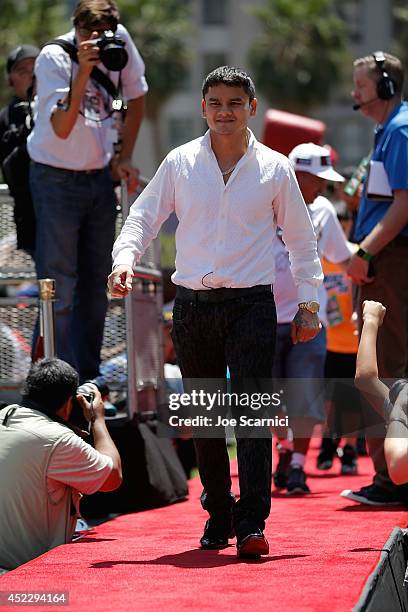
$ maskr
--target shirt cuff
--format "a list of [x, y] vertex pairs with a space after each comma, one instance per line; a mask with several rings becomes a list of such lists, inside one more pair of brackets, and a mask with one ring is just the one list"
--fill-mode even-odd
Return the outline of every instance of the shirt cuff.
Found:
[[117, 266], [122, 265], [127, 265], [133, 268], [134, 265], [140, 260], [140, 256], [135, 256], [132, 250], [122, 250], [113, 262], [112, 270], [114, 270]]
[[298, 297], [298, 303], [311, 301], [315, 301], [319, 302], [318, 295], [318, 290], [314, 287], [307, 283], [302, 283], [297, 287]]

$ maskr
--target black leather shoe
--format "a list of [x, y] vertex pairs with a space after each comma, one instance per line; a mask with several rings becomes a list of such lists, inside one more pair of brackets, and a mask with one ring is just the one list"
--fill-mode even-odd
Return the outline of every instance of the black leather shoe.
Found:
[[244, 557], [255, 558], [269, 553], [269, 545], [264, 535], [262, 530], [253, 523], [252, 520], [244, 520], [236, 526], [237, 538], [237, 551], [239, 557]]
[[201, 548], [206, 550], [221, 549], [228, 546], [228, 539], [236, 536], [231, 526], [222, 525], [210, 517], [206, 522], [203, 536], [200, 540]]
[[269, 543], [260, 529], [258, 532], [247, 535], [243, 540], [237, 542], [237, 551], [239, 557], [243, 557], [254, 558], [269, 554]]

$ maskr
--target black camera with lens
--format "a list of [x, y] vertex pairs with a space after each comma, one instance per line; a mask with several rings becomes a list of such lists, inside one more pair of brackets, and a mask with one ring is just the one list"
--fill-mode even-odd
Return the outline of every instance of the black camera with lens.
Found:
[[89, 430], [89, 424], [84, 415], [82, 407], [77, 399], [76, 395], [79, 394], [83, 396], [87, 402], [91, 403], [95, 397], [94, 386], [95, 386], [100, 390], [97, 384], [93, 381], [87, 381], [81, 385], [77, 388], [76, 393], [73, 397], [72, 406], [72, 410], [71, 415], [69, 421], [74, 425], [85, 431]]
[[100, 38], [95, 41], [100, 50], [100, 59], [103, 65], [110, 71], [121, 71], [126, 65], [128, 61], [128, 54], [125, 48], [126, 43], [114, 32], [110, 30], [105, 30]]
[[98, 388], [105, 405], [105, 416], [114, 416], [116, 413], [116, 409], [108, 400], [109, 392], [109, 388], [103, 376], [100, 375], [93, 379], [86, 381], [77, 388], [76, 393], [73, 397], [72, 408], [70, 419], [70, 423], [83, 430], [88, 431], [89, 429], [89, 424], [84, 416], [82, 408], [75, 396], [79, 394], [83, 396], [87, 402], [91, 403], [94, 399], [95, 395], [95, 391], [94, 387]]

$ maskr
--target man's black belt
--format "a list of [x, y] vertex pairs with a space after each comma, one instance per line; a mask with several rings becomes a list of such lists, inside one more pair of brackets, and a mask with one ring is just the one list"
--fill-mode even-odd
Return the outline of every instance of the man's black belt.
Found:
[[79, 175], [91, 175], [100, 174], [105, 171], [106, 167], [98, 169], [80, 170], [74, 170], [52, 166], [40, 162], [36, 162], [32, 160], [31, 163], [39, 166], [43, 166], [47, 168], [51, 168], [52, 170], [62, 174]]
[[193, 290], [181, 286], [177, 286], [176, 293], [176, 298], [184, 301], [205, 302], [210, 303], [221, 302], [250, 295], [263, 294], [269, 294], [273, 291], [271, 285], [256, 285], [256, 286], [241, 288], [219, 288], [204, 290]]

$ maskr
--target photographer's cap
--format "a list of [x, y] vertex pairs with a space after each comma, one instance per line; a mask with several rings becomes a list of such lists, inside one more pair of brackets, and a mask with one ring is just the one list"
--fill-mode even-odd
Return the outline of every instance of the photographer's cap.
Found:
[[36, 59], [40, 52], [40, 49], [32, 45], [20, 45], [11, 51], [7, 58], [6, 69], [8, 74], [10, 73], [15, 65], [22, 60], [29, 58]]
[[289, 158], [295, 170], [300, 171], [307, 172], [327, 180], [338, 182], [343, 182], [345, 178], [333, 169], [330, 151], [324, 147], [311, 143], [303, 143], [295, 147], [289, 154]]

